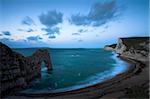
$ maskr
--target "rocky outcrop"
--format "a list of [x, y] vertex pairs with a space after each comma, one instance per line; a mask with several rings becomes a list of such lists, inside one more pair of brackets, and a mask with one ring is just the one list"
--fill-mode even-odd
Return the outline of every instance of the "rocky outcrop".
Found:
[[114, 51], [116, 47], [117, 44], [110, 44], [112, 45], [107, 45], [103, 48], [106, 50], [110, 51]]
[[120, 55], [121, 56], [128, 58], [137, 60], [142, 61], [148, 61], [149, 57], [148, 59], [149, 55], [149, 43], [150, 45], [149, 41], [149, 37], [130, 37], [128, 38], [119, 38], [118, 42], [115, 48], [111, 46], [108, 46], [110, 50], [111, 49], [113, 51], [114, 51]]
[[13, 93], [26, 87], [30, 84], [31, 81], [37, 77], [40, 77], [41, 73], [41, 66], [42, 62], [45, 62], [45, 64], [48, 70], [52, 70], [52, 66], [51, 61], [48, 50], [46, 49], [40, 49], [36, 51], [33, 55], [28, 57], [24, 57], [24, 56], [18, 53], [13, 51], [7, 46], [2, 43], [0, 43], [0, 76], [1, 84], [0, 88], [1, 92], [1, 96], [5, 96], [11, 93]]
[[137, 60], [142, 61], [148, 61], [149, 57], [148, 59], [149, 55], [149, 43], [150, 45], [149, 41], [149, 37], [132, 37], [128, 38], [120, 38], [118, 41], [117, 45], [115, 49], [116, 53], [120, 54], [121, 56], [126, 57], [128, 58]]

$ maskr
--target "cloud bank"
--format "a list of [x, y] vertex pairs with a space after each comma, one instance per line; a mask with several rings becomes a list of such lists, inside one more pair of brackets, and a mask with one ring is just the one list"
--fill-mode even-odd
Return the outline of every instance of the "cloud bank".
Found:
[[40, 37], [38, 36], [31, 36], [26, 38], [28, 39], [26, 40], [31, 41], [38, 41], [43, 38]]
[[61, 12], [57, 12], [55, 9], [54, 11], [50, 11], [46, 13], [42, 13], [39, 17], [40, 22], [47, 27], [51, 27], [57, 25], [58, 23], [62, 23], [63, 19], [63, 14]]
[[58, 24], [63, 22], [63, 14], [61, 12], [57, 12], [56, 10], [52, 11], [48, 11], [46, 14], [42, 13], [39, 17], [39, 19], [42, 25], [43, 23], [43, 25], [47, 27], [45, 28], [40, 29], [47, 32], [46, 35], [50, 36], [48, 38], [52, 39], [50, 38], [56, 38], [55, 34], [59, 34], [59, 28], [55, 26]]
[[71, 24], [80, 25], [89, 25], [93, 26], [97, 27], [95, 26], [100, 26], [116, 18], [117, 18], [118, 14], [119, 16], [118, 10], [119, 8], [117, 7], [116, 0], [112, 0], [110, 1], [106, 1], [102, 3], [100, 2], [93, 5], [90, 10], [88, 14], [86, 15], [81, 15], [80, 13], [75, 15], [72, 15], [69, 21], [70, 21]]

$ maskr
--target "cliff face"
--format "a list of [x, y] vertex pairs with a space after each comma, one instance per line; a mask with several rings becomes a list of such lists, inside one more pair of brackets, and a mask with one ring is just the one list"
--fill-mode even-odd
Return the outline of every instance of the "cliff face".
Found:
[[142, 61], [148, 61], [149, 57], [149, 48], [150, 44], [149, 37], [131, 37], [127, 38], [120, 38], [119, 37], [118, 42], [117, 44], [107, 45], [104, 47], [105, 50], [114, 51], [120, 55], [121, 56], [137, 60]]
[[134, 59], [141, 61], [148, 61], [149, 57], [148, 59], [149, 53], [149, 37], [133, 37], [129, 38], [120, 38], [118, 41], [117, 45], [115, 49], [116, 53], [120, 54], [121, 56], [129, 58]]
[[43, 50], [41, 49], [37, 50], [33, 55], [28, 57], [24, 57], [24, 56], [18, 53], [14, 52], [7, 46], [1, 43], [0, 44], [0, 75], [1, 85], [0, 89], [1, 91], [1, 95], [4, 96], [8, 95], [9, 93], [13, 93], [19, 90], [28, 86], [33, 79], [40, 76], [41, 74], [41, 63], [44, 62], [48, 70], [51, 70], [52, 68], [52, 66], [50, 58], [48, 51], [49, 50], [43, 49]]
[[103, 48], [106, 50], [110, 51], [114, 51], [116, 47], [117, 44], [113, 44], [111, 45], [107, 45]]

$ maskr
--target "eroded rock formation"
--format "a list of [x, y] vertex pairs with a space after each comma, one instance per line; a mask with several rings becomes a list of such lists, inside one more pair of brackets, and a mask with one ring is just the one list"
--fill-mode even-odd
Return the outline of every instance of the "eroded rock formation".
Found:
[[131, 37], [129, 38], [120, 38], [118, 41], [117, 45], [115, 49], [116, 53], [120, 54], [121, 56], [137, 60], [142, 61], [148, 61], [149, 57], [148, 59], [149, 55], [149, 43], [150, 45], [149, 37]]
[[120, 55], [124, 57], [125, 57], [141, 61], [148, 61], [149, 57], [148, 59], [149, 53], [149, 43], [150, 45], [149, 37], [131, 37], [127, 38], [119, 38], [118, 42], [116, 46], [116, 47], [109, 45], [111, 46], [106, 46], [105, 49], [108, 50], [114, 51]]
[[13, 93], [24, 88], [28, 86], [32, 80], [41, 75], [41, 66], [42, 62], [45, 62], [45, 64], [48, 70], [52, 70], [52, 66], [51, 61], [48, 50], [46, 49], [40, 49], [36, 51], [33, 55], [28, 57], [24, 57], [24, 56], [18, 53], [13, 51], [7, 46], [2, 43], [0, 43], [0, 76], [1, 84], [0, 88], [1, 92], [1, 96], [5, 96], [11, 93]]
[[110, 44], [112, 45], [107, 45], [103, 48], [106, 50], [110, 51], [114, 51], [116, 47], [117, 44]]

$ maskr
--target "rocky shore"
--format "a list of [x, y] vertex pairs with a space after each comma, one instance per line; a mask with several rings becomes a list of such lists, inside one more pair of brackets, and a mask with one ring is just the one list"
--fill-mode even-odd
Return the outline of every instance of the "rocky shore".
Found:
[[122, 73], [115, 76], [115, 77], [101, 83], [84, 88], [76, 90], [66, 92], [54, 93], [31, 94], [29, 92], [28, 94], [24, 93], [19, 93], [15, 96], [11, 96], [8, 98], [12, 99], [16, 98], [33, 99], [100, 99], [100, 98], [104, 99], [108, 99], [115, 98], [115, 99], [120, 98], [131, 98], [148, 99], [149, 97], [149, 43], [149, 37], [133, 37], [131, 38], [121, 38], [119, 39], [117, 44], [113, 45], [113, 47], [108, 45], [104, 48], [107, 50], [115, 51], [118, 55], [118, 57], [127, 62], [130, 64], [128, 70]]
[[41, 63], [44, 62], [47, 67], [48, 70], [51, 70], [52, 68], [52, 66], [49, 54], [47, 50], [45, 49], [40, 49], [35, 52], [32, 56], [26, 57], [16, 52], [12, 51], [9, 47], [2, 43], [0, 43], [0, 76], [1, 84], [0, 88], [1, 92], [1, 97], [7, 96], [7, 95], [16, 93], [18, 91], [29, 86], [31, 81], [35, 79], [36, 77], [40, 77], [41, 73]]
[[27, 94], [23, 93], [19, 94], [16, 96], [11, 96], [8, 98], [13, 99], [21, 98], [26, 99], [102, 99], [107, 99], [127, 98], [131, 98], [148, 99], [149, 95], [148, 97], [149, 82], [148, 73], [149, 75], [148, 63], [143, 64], [143, 63], [138, 61], [122, 58], [124, 60], [129, 62], [130, 64], [129, 69], [125, 72], [121, 74], [120, 74], [113, 78], [104, 82], [91, 86], [77, 90], [65, 92], [57, 93], [52, 93], [34, 94]]

